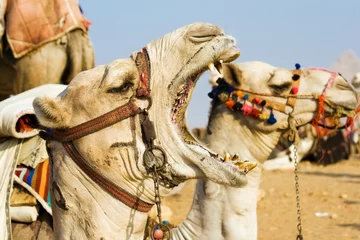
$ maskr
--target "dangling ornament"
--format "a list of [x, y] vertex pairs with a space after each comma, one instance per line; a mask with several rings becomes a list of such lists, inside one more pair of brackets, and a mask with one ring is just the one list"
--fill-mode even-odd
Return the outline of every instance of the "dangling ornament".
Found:
[[269, 118], [267, 119], [267, 123], [271, 124], [275, 124], [277, 121], [274, 116], [273, 111], [271, 108], [271, 112]]
[[238, 110], [242, 110], [241, 109], [243, 106], [244, 105], [239, 102], [236, 102], [233, 107], [233, 110], [240, 111]]
[[270, 115], [263, 111], [259, 116], [259, 119], [263, 121], [267, 120], [270, 116]]
[[253, 106], [253, 109], [249, 115], [250, 116], [255, 118], [259, 118], [260, 113], [261, 115], [261, 110], [258, 109]]
[[242, 108], [241, 109], [241, 110], [246, 117], [248, 115], [252, 112], [253, 108], [253, 107], [245, 103], [244, 103]]
[[232, 98], [229, 98], [228, 101], [225, 102], [225, 104], [229, 109], [233, 110], [233, 105], [234, 107], [235, 103]]
[[229, 98], [229, 94], [226, 92], [222, 92], [218, 95], [218, 99], [223, 102], [226, 102]]

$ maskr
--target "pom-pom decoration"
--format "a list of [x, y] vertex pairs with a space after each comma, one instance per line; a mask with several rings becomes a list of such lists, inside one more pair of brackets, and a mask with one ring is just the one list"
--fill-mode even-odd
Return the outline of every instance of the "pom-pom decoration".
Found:
[[267, 123], [271, 124], [275, 124], [277, 121], [275, 118], [273, 113], [271, 113], [269, 118], [267, 119]]
[[242, 108], [241, 109], [241, 110], [246, 117], [248, 115], [252, 112], [253, 108], [253, 107], [249, 105], [245, 104], [244, 104]]
[[259, 116], [261, 113], [262, 112], [258, 109], [253, 107], [253, 109], [251, 113], [249, 113], [249, 116], [256, 118], [259, 118]]
[[264, 112], [263, 112], [259, 115], [259, 119], [263, 121], [267, 120], [270, 116], [270, 115]]
[[291, 90], [291, 91], [293, 94], [297, 94], [299, 89], [295, 87], [294, 86]]
[[233, 107], [232, 109], [237, 111], [241, 110], [241, 109], [243, 106], [244, 105], [239, 102], [236, 102]]
[[253, 100], [253, 102], [259, 105], [260, 105], [261, 101], [258, 97], [255, 97]]
[[225, 102], [225, 104], [229, 109], [233, 110], [233, 105], [234, 107], [235, 103], [232, 98], [229, 98], [228, 101]]
[[297, 64], [296, 62], [295, 67], [297, 70], [301, 68], [301, 66], [298, 62]]

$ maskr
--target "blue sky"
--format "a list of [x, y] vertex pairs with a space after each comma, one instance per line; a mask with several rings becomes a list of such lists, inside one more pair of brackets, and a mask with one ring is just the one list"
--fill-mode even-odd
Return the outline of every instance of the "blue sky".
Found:
[[[250, 0], [246, 1], [238, 0], [215, 1], [211, 0], [189, 0], [175, 1], [155, 0], [151, 1], [139, 0], [126, 1], [118, 0], [79, 0], [87, 18], [93, 23], [89, 33], [95, 49], [96, 65], [105, 64], [115, 59], [128, 57], [131, 52], [138, 50], [152, 40], [160, 37], [173, 30], [193, 22], [210, 22], [223, 28], [226, 33], [235, 37], [241, 52], [238, 62], [256, 60], [264, 61], [274, 65], [292, 69], [295, 62], [299, 62], [304, 67], [330, 67], [336, 58], [346, 49], [353, 49], [359, 56], [360, 50], [360, 0], [303, 0], [299, 1], [285, 0]], [[188, 120], [190, 128], [205, 126], [207, 122], [210, 99], [206, 96], [210, 89], [206, 73], [199, 81], [195, 89], [188, 111]]]

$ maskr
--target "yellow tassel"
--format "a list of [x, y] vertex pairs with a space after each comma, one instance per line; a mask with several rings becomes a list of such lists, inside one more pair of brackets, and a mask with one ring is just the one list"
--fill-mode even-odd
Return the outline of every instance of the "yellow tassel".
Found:
[[259, 115], [259, 119], [264, 121], [268, 119], [270, 116], [270, 115], [266, 113], [262, 113]]

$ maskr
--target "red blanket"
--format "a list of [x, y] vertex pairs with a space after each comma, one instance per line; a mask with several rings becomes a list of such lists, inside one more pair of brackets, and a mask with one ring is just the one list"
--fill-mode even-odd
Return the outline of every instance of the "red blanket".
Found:
[[43, 44], [58, 38], [70, 31], [77, 28], [87, 31], [86, 22], [79, 8], [77, 0], [9, 0], [6, 11], [5, 18], [7, 40], [13, 52], [15, 58], [19, 58], [31, 51], [39, 47]]

